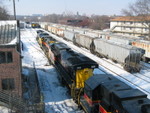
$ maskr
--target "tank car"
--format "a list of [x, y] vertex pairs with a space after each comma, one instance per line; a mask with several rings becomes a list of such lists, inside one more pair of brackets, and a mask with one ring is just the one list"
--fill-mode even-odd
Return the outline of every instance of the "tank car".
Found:
[[141, 58], [144, 54], [145, 52], [144, 50], [139, 48], [133, 47], [130, 45], [119, 44], [111, 41], [109, 40], [102, 39], [98, 38], [99, 39], [94, 39], [90, 46], [90, 49], [91, 53], [97, 54], [103, 57], [109, 58], [116, 62], [117, 62], [121, 64], [122, 64], [125, 70], [131, 72], [136, 72], [140, 71], [140, 62]]
[[59, 71], [61, 76], [61, 80], [65, 81], [70, 88], [71, 90], [71, 95], [75, 100], [79, 99], [80, 94], [83, 92], [84, 85], [84, 81], [88, 79], [89, 77], [93, 75], [93, 70], [98, 67], [98, 64], [94, 61], [80, 53], [78, 53], [69, 48], [66, 44], [62, 43], [55, 43], [51, 45], [51, 50], [53, 54], [54, 58], [50, 60], [55, 60], [51, 62], [54, 62], [56, 67]]

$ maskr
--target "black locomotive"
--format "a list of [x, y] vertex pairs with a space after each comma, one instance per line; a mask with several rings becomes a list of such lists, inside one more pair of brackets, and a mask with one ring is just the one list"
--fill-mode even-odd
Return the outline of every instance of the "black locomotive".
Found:
[[74, 51], [65, 44], [60, 42], [58, 43], [54, 43], [50, 45], [50, 49], [52, 49], [49, 51], [52, 57], [51, 56], [51, 61], [53, 62], [55, 66], [59, 71], [61, 75], [61, 80], [66, 82], [70, 88], [71, 90], [71, 95], [74, 99], [79, 101], [80, 95], [83, 91], [84, 85], [84, 81], [85, 81], [90, 77], [93, 75], [93, 69], [98, 67], [98, 64], [94, 61], [84, 55], [80, 53], [78, 53]]
[[85, 80], [84, 96], [81, 96], [80, 105], [81, 103], [81, 105], [87, 113], [150, 113], [150, 100], [148, 99], [146, 94], [137, 89], [134, 89], [123, 82], [116, 78], [111, 75], [107, 74], [98, 74], [100, 75], [95, 75], [91, 77], [86, 81]]

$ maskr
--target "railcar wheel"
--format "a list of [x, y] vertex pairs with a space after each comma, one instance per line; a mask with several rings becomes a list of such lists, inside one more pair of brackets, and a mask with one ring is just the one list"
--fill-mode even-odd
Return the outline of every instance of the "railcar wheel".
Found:
[[131, 67], [125, 64], [123, 68], [127, 71], [130, 72], [132, 71]]
[[146, 62], [147, 64], [149, 62], [148, 58], [144, 57], [143, 59], [142, 57], [142, 61]]
[[93, 42], [92, 42], [90, 46], [90, 51], [93, 55], [95, 52], [94, 53], [95, 50], [95, 46]]
[[65, 86], [66, 84], [66, 83], [62, 76], [58, 76], [58, 78], [61, 84]]

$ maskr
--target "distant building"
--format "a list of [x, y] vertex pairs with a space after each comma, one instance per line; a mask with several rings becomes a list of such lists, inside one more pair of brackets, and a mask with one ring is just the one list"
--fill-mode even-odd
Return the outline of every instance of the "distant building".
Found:
[[[136, 36], [147, 36], [149, 31], [148, 28], [147, 26], [146, 28], [146, 24], [144, 19], [143, 21], [143, 18], [139, 16], [137, 17], [124, 16], [122, 17], [117, 17], [113, 19], [111, 19], [110, 23], [110, 27], [111, 31], [115, 33], [124, 34]], [[148, 18], [145, 19], [148, 19], [149, 19], [150, 22], [150, 18], [149, 16]]]
[[61, 24], [70, 25], [74, 26], [85, 27], [89, 26], [90, 20], [89, 18], [79, 19], [74, 19], [64, 18], [66, 19], [59, 20], [59, 22], [57, 23]]
[[44, 15], [41, 14], [32, 14], [32, 16], [40, 17]]
[[3, 92], [8, 92], [18, 94], [16, 95], [22, 96], [22, 85], [21, 68], [22, 68], [21, 63], [20, 43], [19, 37], [20, 38], [18, 23], [17, 21], [0, 21], [0, 90], [5, 91]]

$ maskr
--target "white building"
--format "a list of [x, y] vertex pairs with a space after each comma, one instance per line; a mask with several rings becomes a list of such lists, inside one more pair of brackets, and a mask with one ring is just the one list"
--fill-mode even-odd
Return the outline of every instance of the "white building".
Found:
[[124, 34], [136, 36], [147, 36], [149, 31], [148, 29], [148, 25], [144, 22], [146, 21], [147, 23], [149, 19], [150, 22], [150, 17], [147, 18], [147, 17], [143, 19], [144, 18], [139, 16], [137, 17], [131, 17], [127, 16], [123, 16], [121, 17], [117, 17], [111, 20], [110, 23], [110, 27], [111, 31], [115, 33]]

